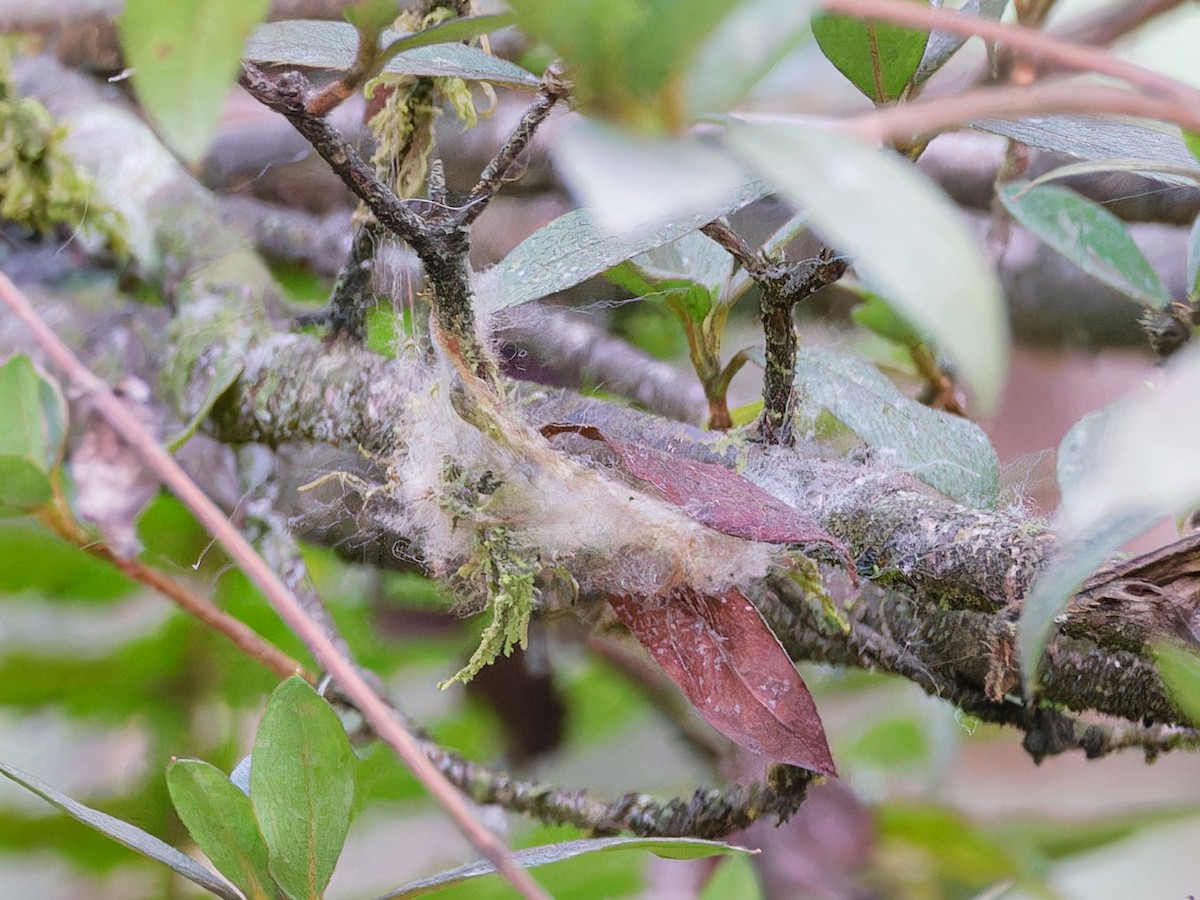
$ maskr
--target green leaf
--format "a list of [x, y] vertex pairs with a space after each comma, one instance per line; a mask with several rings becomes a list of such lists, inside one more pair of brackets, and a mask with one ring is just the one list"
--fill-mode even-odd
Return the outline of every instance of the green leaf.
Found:
[[1200, 133], [1187, 130], [1182, 131], [1182, 137], [1184, 144], [1188, 150], [1196, 160], [1200, 160]]
[[510, 5], [518, 15], [519, 26], [526, 35], [549, 44], [570, 67], [575, 97], [583, 108], [644, 132], [659, 133], [681, 130], [683, 124], [676, 82], [707, 37], [741, 0], [690, 0], [666, 3], [645, 3], [640, 0], [561, 0], [555, 4], [538, 0], [514, 0]]
[[[1137, 159], [1160, 165], [1166, 170], [1184, 166], [1200, 172], [1200, 165], [1189, 153], [1176, 130], [1141, 122], [1092, 116], [1047, 116], [1029, 117], [1016, 121], [981, 119], [972, 121], [973, 127], [1010, 138], [1030, 146], [1092, 160]], [[1180, 183], [1174, 176], [1160, 175], [1157, 170], [1147, 170], [1145, 175], [1172, 184]]]
[[[396, 37], [393, 33], [385, 32], [383, 56], [388, 59], [419, 48], [437, 45], [452, 45], [458, 42], [470, 40], [512, 24], [516, 18], [511, 14], [492, 14], [494, 15], [470, 16], [448, 20], [426, 29], [403, 37]], [[525, 75], [530, 74], [520, 70]]]
[[274, 900], [276, 895], [268, 868], [268, 852], [248, 797], [221, 771], [207, 762], [192, 759], [172, 760], [167, 771], [167, 782], [173, 804], [192, 838], [217, 869], [246, 895], [247, 900]]
[[329, 705], [302, 679], [294, 676], [281, 684], [271, 696], [257, 734], [252, 757], [250, 779], [252, 803], [270, 854], [269, 870], [278, 886], [293, 900], [317, 900], [328, 883], [344, 843], [353, 806], [354, 756], [342, 725]]
[[758, 184], [745, 187], [716, 205], [688, 218], [651, 225], [621, 234], [613, 234], [600, 225], [591, 211], [586, 209], [573, 210], [540, 229], [512, 250], [489, 274], [495, 277], [494, 288], [498, 309], [513, 306], [563, 291], [612, 268], [619, 263], [676, 239], [719, 217], [748, 204], [762, 195], [763, 188]]
[[838, 14], [822, 14], [812, 20], [812, 31], [817, 43], [828, 60], [861, 91], [878, 104], [898, 100], [911, 83], [923, 58], [929, 33], [878, 21], [865, 21]]
[[[540, 79], [517, 65], [465, 44], [445, 42], [459, 40], [449, 35], [462, 32], [464, 38], [474, 28], [496, 27], [507, 17], [487, 16], [465, 20], [460, 19], [408, 36], [391, 31], [384, 31], [381, 41], [386, 53], [396, 53], [384, 67], [383, 72], [426, 77], [460, 77], [467, 80], [484, 81], [509, 87], [530, 90], [537, 88]], [[345, 71], [354, 63], [359, 34], [349, 22], [293, 20], [268, 23], [257, 28], [246, 43], [245, 57], [254, 62], [291, 65], [328, 70]], [[429, 43], [429, 38], [435, 31], [437, 43]], [[391, 50], [399, 40], [403, 49]], [[477, 23], [469, 28], [467, 22]]]
[[809, 24], [815, 0], [746, 0], [731, 12], [698, 51], [688, 73], [687, 84], [688, 107], [692, 117], [728, 110], [741, 101], [753, 87], [790, 53], [806, 40], [810, 32]]
[[798, 415], [812, 426], [822, 411], [828, 411], [871, 447], [884, 452], [879, 455], [952, 498], [966, 504], [987, 507], [996, 503], [999, 479], [996, 454], [983, 431], [969, 420], [930, 408], [908, 398], [875, 368], [855, 357], [804, 347], [797, 357]]
[[648, 289], [667, 286], [674, 287], [696, 284], [714, 295], [720, 293], [726, 286], [733, 272], [733, 261], [728, 252], [714, 241], [696, 230], [676, 240], [641, 254], [628, 261], [628, 265], [643, 278]]
[[747, 189], [750, 177], [723, 149], [704, 136], [656, 137], [638, 135], [604, 122], [582, 119], [565, 124], [556, 137], [553, 152], [557, 172], [581, 205], [592, 209], [598, 221], [610, 231], [625, 232], [690, 217], [726, 203], [729, 198]]
[[518, 14], [518, 24], [523, 34], [549, 45], [571, 69], [575, 96], [583, 105], [601, 112], [608, 111], [618, 114], [636, 92], [625, 70], [625, 52], [630, 35], [648, 13], [636, 0], [562, 0], [556, 3], [546, 3], [541, 0], [514, 0], [509, 6]]
[[378, 33], [394, 22], [398, 14], [397, 4], [392, 0], [356, 0], [343, 10], [343, 17], [349, 22], [361, 33]]
[[134, 588], [134, 583], [109, 564], [88, 555], [42, 527], [28, 522], [0, 522], [0, 593], [31, 591], [39, 598], [105, 602], [127, 596]]
[[1004, 186], [998, 192], [999, 199], [1016, 220], [1084, 271], [1130, 297], [1150, 307], [1165, 308], [1170, 304], [1170, 297], [1158, 275], [1133, 242], [1121, 221], [1101, 206], [1066, 188], [1050, 185], [1030, 187], [1022, 181]]
[[1137, 159], [1110, 158], [1102, 160], [1086, 161], [1057, 167], [1035, 178], [1027, 183], [1026, 190], [1059, 179], [1112, 172], [1121, 172], [1152, 176], [1157, 180], [1194, 188], [1200, 183], [1200, 170], [1194, 166], [1173, 166], [1163, 163]]
[[146, 857], [169, 866], [172, 870], [213, 894], [228, 900], [243, 900], [238, 893], [194, 860], [159, 839], [132, 825], [79, 803], [32, 775], [14, 767], [0, 763], [0, 774], [21, 785], [78, 821]]
[[244, 363], [240, 352], [225, 350], [220, 352], [208, 367], [206, 374], [208, 381], [204, 395], [200, 400], [191, 419], [178, 434], [170, 439], [167, 443], [169, 451], [174, 452], [194, 436], [199, 427], [208, 417], [214, 406], [236, 381], [244, 369]]
[[134, 69], [133, 84], [140, 100], [153, 119], [166, 141], [188, 161], [196, 162], [203, 156], [221, 113], [227, 93], [235, 83], [242, 44], [267, 11], [268, 0], [177, 0], [168, 4], [154, 0], [127, 0], [117, 23], [127, 64]]
[[1200, 295], [1200, 215], [1198, 215], [1192, 226], [1189, 237], [1187, 257], [1187, 291], [1189, 301], [1195, 301]]
[[1200, 723], [1200, 654], [1189, 648], [1180, 644], [1166, 642], [1153, 645], [1151, 648], [1161, 676], [1173, 701], [1185, 714], [1193, 724]]
[[851, 316], [858, 324], [891, 342], [906, 347], [916, 347], [922, 343], [920, 335], [881, 298], [868, 292], [864, 296], [865, 302], [852, 311]]
[[[698, 859], [717, 855], [754, 854], [751, 850], [721, 842], [686, 838], [657, 838], [610, 837], [575, 840], [516, 851], [510, 855], [514, 862], [525, 868], [533, 868], [585, 855], [624, 850], [648, 850], [663, 858], [674, 859]], [[407, 884], [390, 893], [381, 896], [376, 900], [408, 900], [467, 880], [494, 873], [496, 867], [489, 861], [480, 861]]]
[[927, 178], [901, 159], [845, 137], [786, 125], [750, 126], [734, 123], [729, 127], [729, 138], [738, 152], [770, 179], [777, 188], [807, 211], [810, 223], [842, 252], [850, 254], [861, 278], [953, 361], [984, 411], [993, 408], [1005, 375], [1008, 337], [1007, 317], [1001, 288], [979, 245], [967, 230], [957, 209]]
[[58, 385], [26, 356], [17, 355], [0, 367], [0, 513], [11, 511], [19, 513], [34, 509], [48, 502], [52, 495], [50, 474], [60, 461], [67, 420], [66, 402]]
[[631, 33], [626, 50], [626, 69], [632, 87], [642, 95], [659, 95], [674, 76], [685, 70], [705, 40], [742, 0], [687, 0], [683, 2], [644, 4], [650, 12], [642, 26]]

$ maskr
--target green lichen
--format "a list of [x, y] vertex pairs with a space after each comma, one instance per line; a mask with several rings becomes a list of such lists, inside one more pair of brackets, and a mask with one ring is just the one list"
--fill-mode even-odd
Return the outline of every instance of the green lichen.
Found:
[[491, 620], [482, 633], [479, 646], [464, 667], [452, 677], [438, 685], [442, 690], [457, 682], [465, 685], [485, 666], [490, 664], [503, 653], [507, 657], [517, 645], [523, 649], [527, 644], [529, 624], [537, 597], [536, 578], [541, 567], [536, 558], [529, 555], [518, 546], [508, 528], [496, 527], [481, 531], [474, 556], [458, 573], [470, 582], [480, 578], [485, 582]]
[[805, 598], [811, 603], [819, 605], [820, 620], [824, 629], [829, 633], [845, 635], [849, 633], [850, 625], [826, 589], [818, 566], [815, 561], [797, 552], [788, 553], [786, 571], [788, 575], [803, 591]]
[[[400, 198], [407, 199], [421, 196], [429, 168], [429, 157], [436, 138], [436, 120], [443, 106], [449, 106], [466, 128], [475, 127], [479, 116], [470, 87], [463, 79], [455, 77], [417, 77], [384, 71], [366, 85], [366, 94], [371, 99], [380, 86], [388, 88], [389, 92], [380, 109], [368, 123], [379, 141], [372, 159], [377, 171]], [[435, 8], [421, 20], [412, 12], [402, 14], [396, 21], [396, 27], [403, 31], [417, 32], [434, 26], [456, 15], [450, 8]]]
[[11, 75], [11, 43], [0, 39], [0, 217], [42, 235], [51, 234], [62, 225], [84, 236], [101, 238], [117, 255], [125, 256], [127, 245], [119, 215], [101, 202], [90, 177], [76, 166], [64, 149], [66, 130], [55, 123], [49, 111], [37, 99], [17, 97]]
[[393, 88], [369, 124], [379, 141], [372, 160], [377, 170], [399, 198], [405, 199], [420, 196], [428, 171], [428, 160], [434, 141], [437, 109], [431, 80], [404, 76], [383, 75], [376, 83], [391, 84]]

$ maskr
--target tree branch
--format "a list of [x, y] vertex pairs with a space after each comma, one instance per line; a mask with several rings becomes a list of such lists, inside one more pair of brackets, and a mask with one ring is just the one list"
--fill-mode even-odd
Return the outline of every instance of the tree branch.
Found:
[[565, 96], [569, 89], [567, 82], [552, 68], [543, 77], [543, 82], [534, 101], [528, 108], [497, 155], [487, 164], [469, 195], [463, 211], [461, 220], [464, 225], [470, 225], [481, 215], [505, 181], [519, 157], [527, 150], [537, 130], [550, 114], [557, 102]]
[[373, 169], [343, 137], [324, 119], [311, 116], [305, 107], [310, 87], [308, 81], [297, 72], [287, 71], [273, 78], [252, 63], [243, 63], [240, 82], [245, 89], [266, 106], [284, 115], [330, 165], [347, 186], [363, 200], [381, 223], [399, 237], [409, 243], [422, 259], [436, 251], [431, 229], [408, 202], [399, 200], [376, 175]]
[[819, 289], [840, 279], [848, 267], [848, 261], [835, 258], [828, 246], [820, 249], [817, 259], [793, 263], [769, 259], [760, 251], [755, 253], [726, 223], [717, 221], [706, 224], [700, 230], [727, 250], [742, 266], [761, 289], [760, 314], [765, 340], [765, 362], [762, 413], [757, 424], [757, 436], [767, 443], [791, 446], [794, 442], [792, 428], [798, 339], [793, 318], [794, 306]]

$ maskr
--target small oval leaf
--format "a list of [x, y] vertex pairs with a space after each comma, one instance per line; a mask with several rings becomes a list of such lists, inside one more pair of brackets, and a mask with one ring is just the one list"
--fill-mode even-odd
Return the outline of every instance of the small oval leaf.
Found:
[[0, 509], [19, 513], [37, 508], [50, 500], [52, 495], [50, 474], [61, 458], [67, 422], [67, 409], [65, 399], [57, 383], [26, 356], [16, 355], [0, 366]]
[[1171, 300], [1157, 273], [1130, 238], [1123, 223], [1109, 211], [1071, 190], [1055, 185], [1028, 186], [1024, 181], [1003, 186], [997, 193], [1004, 206], [1016, 220], [1084, 271], [1137, 301], [1154, 308], [1166, 308]]
[[[528, 90], [537, 88], [539, 81], [533, 74], [510, 62], [491, 55], [478, 48], [459, 43], [447, 43], [449, 32], [431, 29], [407, 36], [386, 30], [380, 40], [386, 55], [398, 41], [401, 48], [388, 61], [383, 71], [396, 74], [430, 77], [451, 76]], [[258, 27], [246, 42], [245, 57], [254, 62], [339, 71], [347, 70], [354, 62], [358, 44], [358, 32], [348, 22], [292, 20], [268, 23]], [[465, 28], [464, 20], [455, 20], [440, 27]], [[428, 44], [424, 40], [435, 32], [440, 43]], [[485, 24], [494, 24], [505, 17], [478, 17], [489, 20]]]
[[246, 895], [247, 900], [274, 900], [276, 895], [268, 868], [268, 852], [248, 797], [221, 771], [207, 762], [191, 759], [173, 760], [167, 771], [168, 789], [177, 812], [192, 838], [217, 869]]
[[282, 683], [271, 695], [256, 737], [250, 773], [251, 801], [270, 854], [269, 870], [279, 887], [295, 900], [319, 899], [333, 872], [349, 826], [354, 794], [354, 755], [338, 717], [304, 680], [295, 676]]
[[912, 81], [924, 56], [929, 34], [925, 32], [878, 21], [862, 20], [838, 14], [822, 14], [811, 21], [813, 35], [826, 58], [861, 91], [878, 104], [898, 100]]

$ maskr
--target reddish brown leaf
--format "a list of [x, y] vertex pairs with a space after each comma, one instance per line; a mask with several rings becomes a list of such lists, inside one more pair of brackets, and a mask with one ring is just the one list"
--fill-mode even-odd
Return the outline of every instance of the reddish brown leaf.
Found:
[[755, 607], [736, 589], [721, 595], [705, 595], [683, 586], [664, 596], [645, 598], [614, 596], [608, 600], [620, 619], [709, 724], [746, 749], [771, 759], [829, 775], [837, 774], [815, 704], [794, 665]]
[[725, 534], [765, 543], [826, 543], [844, 556], [848, 570], [854, 575], [854, 566], [844, 546], [816, 523], [747, 479], [721, 465], [676, 457], [652, 447], [612, 440], [592, 426], [547, 425], [541, 431], [548, 436], [569, 431], [604, 443], [616, 453], [626, 473], [645, 483], [695, 521]]

